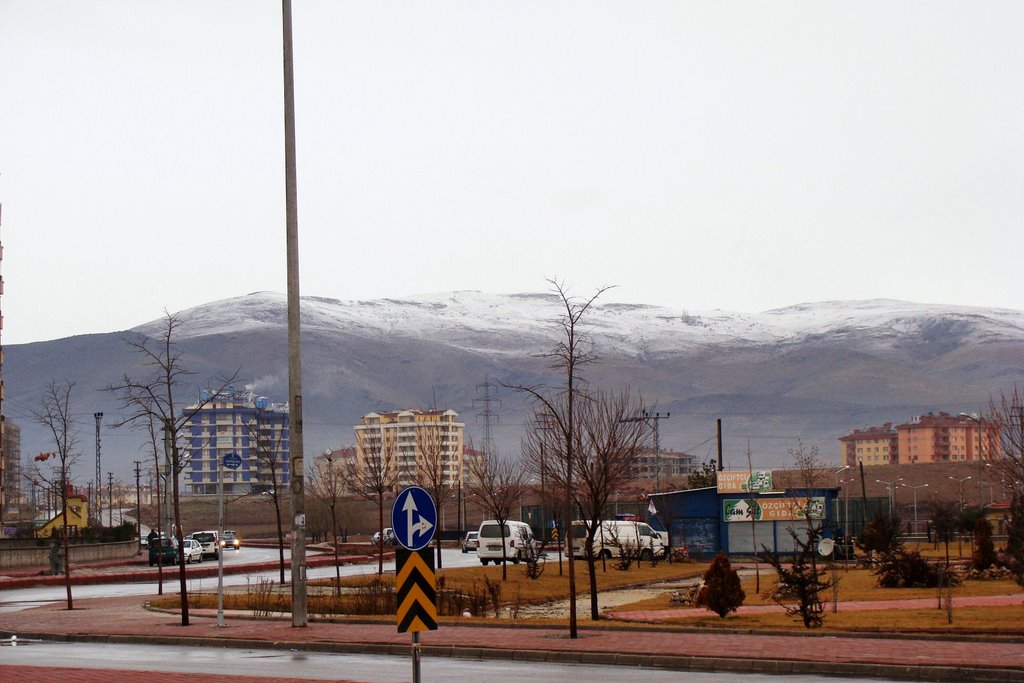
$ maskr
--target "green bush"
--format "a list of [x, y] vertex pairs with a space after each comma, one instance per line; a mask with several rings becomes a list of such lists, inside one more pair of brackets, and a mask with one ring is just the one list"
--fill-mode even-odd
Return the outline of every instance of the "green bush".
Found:
[[917, 550], [907, 551], [900, 548], [892, 552], [883, 554], [874, 569], [879, 587], [894, 588], [925, 587], [938, 587], [941, 576], [941, 566], [928, 562]]

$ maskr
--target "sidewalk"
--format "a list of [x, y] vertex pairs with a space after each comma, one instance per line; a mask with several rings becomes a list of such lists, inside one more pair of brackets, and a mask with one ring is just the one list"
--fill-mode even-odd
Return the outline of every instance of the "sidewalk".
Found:
[[[608, 618], [616, 621], [646, 623], [651, 624], [679, 619], [708, 617], [709, 611], [699, 608], [681, 608], [676, 609], [641, 611], [618, 611], [611, 609], [606, 614]], [[933, 598], [917, 598], [913, 599], [862, 601], [841, 601], [837, 603], [838, 611], [882, 611], [894, 609], [935, 609], [937, 600]], [[1006, 595], [982, 596], [956, 596], [954, 600], [956, 607], [969, 607], [1024, 606], [1024, 593]], [[765, 605], [741, 606], [735, 611], [737, 615], [752, 614], [775, 613], [784, 611], [782, 606], [775, 604]], [[826, 610], [831, 612], [831, 602], [826, 604]]]
[[[424, 657], [448, 656], [475, 659], [499, 659], [601, 664], [742, 673], [842, 675], [907, 680], [969, 681], [1024, 681], [1024, 646], [1019, 642], [968, 642], [949, 639], [890, 638], [811, 634], [797, 635], [662, 631], [654, 627], [590, 629], [582, 619], [578, 640], [568, 638], [567, 627], [489, 626], [443, 623], [438, 631], [420, 634]], [[181, 627], [179, 614], [147, 610], [139, 597], [75, 601], [76, 608], [70, 612], [56, 605], [0, 614], [0, 637], [115, 642], [281, 648], [333, 652], [409, 655], [410, 634], [398, 634], [394, 623], [311, 623], [305, 628], [292, 628], [289, 620], [244, 618], [242, 614], [227, 614], [225, 627], [218, 628], [211, 610], [192, 610], [189, 627]]]

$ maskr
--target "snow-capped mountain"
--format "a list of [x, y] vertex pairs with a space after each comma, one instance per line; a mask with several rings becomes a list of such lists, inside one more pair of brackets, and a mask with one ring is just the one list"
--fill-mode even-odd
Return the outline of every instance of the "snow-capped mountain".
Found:
[[[703, 459], [711, 455], [716, 417], [724, 421], [726, 464], [745, 465], [748, 442], [756, 465], [780, 463], [799, 437], [830, 459], [839, 455], [837, 438], [855, 427], [886, 421], [900, 422], [929, 411], [970, 411], [984, 409], [991, 395], [1024, 378], [1024, 311], [922, 304], [888, 300], [807, 303], [759, 313], [691, 311], [638, 304], [604, 303], [598, 298], [581, 324], [599, 361], [586, 367], [584, 378], [595, 386], [632, 386], [655, 410], [672, 413], [660, 426], [662, 447], [691, 451]], [[494, 294], [462, 291], [369, 301], [344, 301], [315, 297], [302, 299], [303, 395], [307, 450], [314, 452], [352, 441], [352, 425], [369, 411], [407, 407], [448, 406], [461, 414], [471, 438], [480, 439], [481, 386], [487, 378], [501, 403], [493, 433], [503, 451], [517, 451], [529, 405], [525, 398], [501, 385], [559, 385], [560, 379], [539, 355], [551, 350], [560, 338], [564, 305], [555, 294]], [[238, 383], [279, 401], [287, 398], [286, 303], [284, 294], [260, 292], [182, 310], [176, 340], [198, 388], [216, 376], [238, 372]], [[164, 321], [155, 319], [132, 330], [7, 347], [4, 376], [7, 399], [4, 412], [23, 428], [23, 453], [49, 450], [42, 433], [25, 418], [50, 378], [76, 380], [81, 414], [103, 411], [111, 420], [120, 410], [112, 394], [96, 391], [126, 375], [142, 375], [141, 359], [122, 340], [126, 334], [157, 334]], [[123, 461], [126, 474], [138, 446], [126, 433], [103, 448], [109, 462]]]
[[[918, 304], [892, 300], [863, 301], [837, 301], [797, 305], [756, 314], [717, 311], [693, 312], [639, 304], [593, 304], [584, 319], [584, 328], [598, 351], [624, 356], [670, 354], [711, 346], [756, 347], [797, 344], [825, 338], [873, 340], [881, 350], [913, 337], [918, 342], [954, 345], [970, 341], [980, 343], [1024, 339], [1024, 311]], [[486, 294], [474, 290], [370, 301], [348, 301], [311, 297], [302, 300], [302, 323], [304, 330], [335, 331], [382, 340], [404, 338], [434, 342], [465, 351], [498, 355], [534, 354], [550, 350], [560, 334], [559, 320], [565, 313], [564, 304], [555, 294]], [[192, 337], [283, 327], [284, 294], [260, 292], [207, 304], [185, 311], [184, 335]], [[150, 333], [160, 325], [158, 320], [137, 330]]]

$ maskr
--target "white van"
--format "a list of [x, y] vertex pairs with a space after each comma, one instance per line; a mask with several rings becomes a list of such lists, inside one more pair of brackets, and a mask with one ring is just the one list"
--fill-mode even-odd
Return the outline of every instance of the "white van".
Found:
[[521, 560], [527, 560], [534, 541], [534, 537], [531, 527], [526, 523], [515, 521], [507, 521], [504, 525], [504, 533], [496, 520], [486, 520], [481, 523], [478, 533], [478, 554], [481, 564], [486, 565], [493, 560], [495, 564], [502, 562], [503, 558], [502, 543], [503, 537], [505, 546], [504, 558], [517, 564]]
[[190, 537], [199, 542], [202, 547], [202, 557], [211, 557], [215, 559], [219, 556], [221, 550], [219, 542], [218, 531], [211, 530], [194, 532]]
[[[611, 520], [601, 522], [594, 538], [594, 553], [596, 558], [605, 559], [620, 556], [625, 549], [635, 554], [639, 547], [639, 559], [645, 561], [665, 556], [665, 546], [660, 535], [644, 522]], [[584, 545], [586, 538], [586, 527], [583, 521], [575, 519], [572, 523], [572, 533], [573, 553], [576, 558], [584, 558]]]

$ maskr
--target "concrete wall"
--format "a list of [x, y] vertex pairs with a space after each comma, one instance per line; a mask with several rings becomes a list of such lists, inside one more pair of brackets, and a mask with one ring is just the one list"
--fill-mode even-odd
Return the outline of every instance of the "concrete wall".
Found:
[[[139, 545], [137, 540], [123, 542], [96, 544], [74, 544], [70, 546], [71, 565], [111, 560], [128, 559], [135, 557], [139, 551]], [[42, 546], [9, 547], [5, 544], [0, 544], [0, 570], [7, 568], [40, 567], [48, 567], [51, 544], [48, 543]]]

